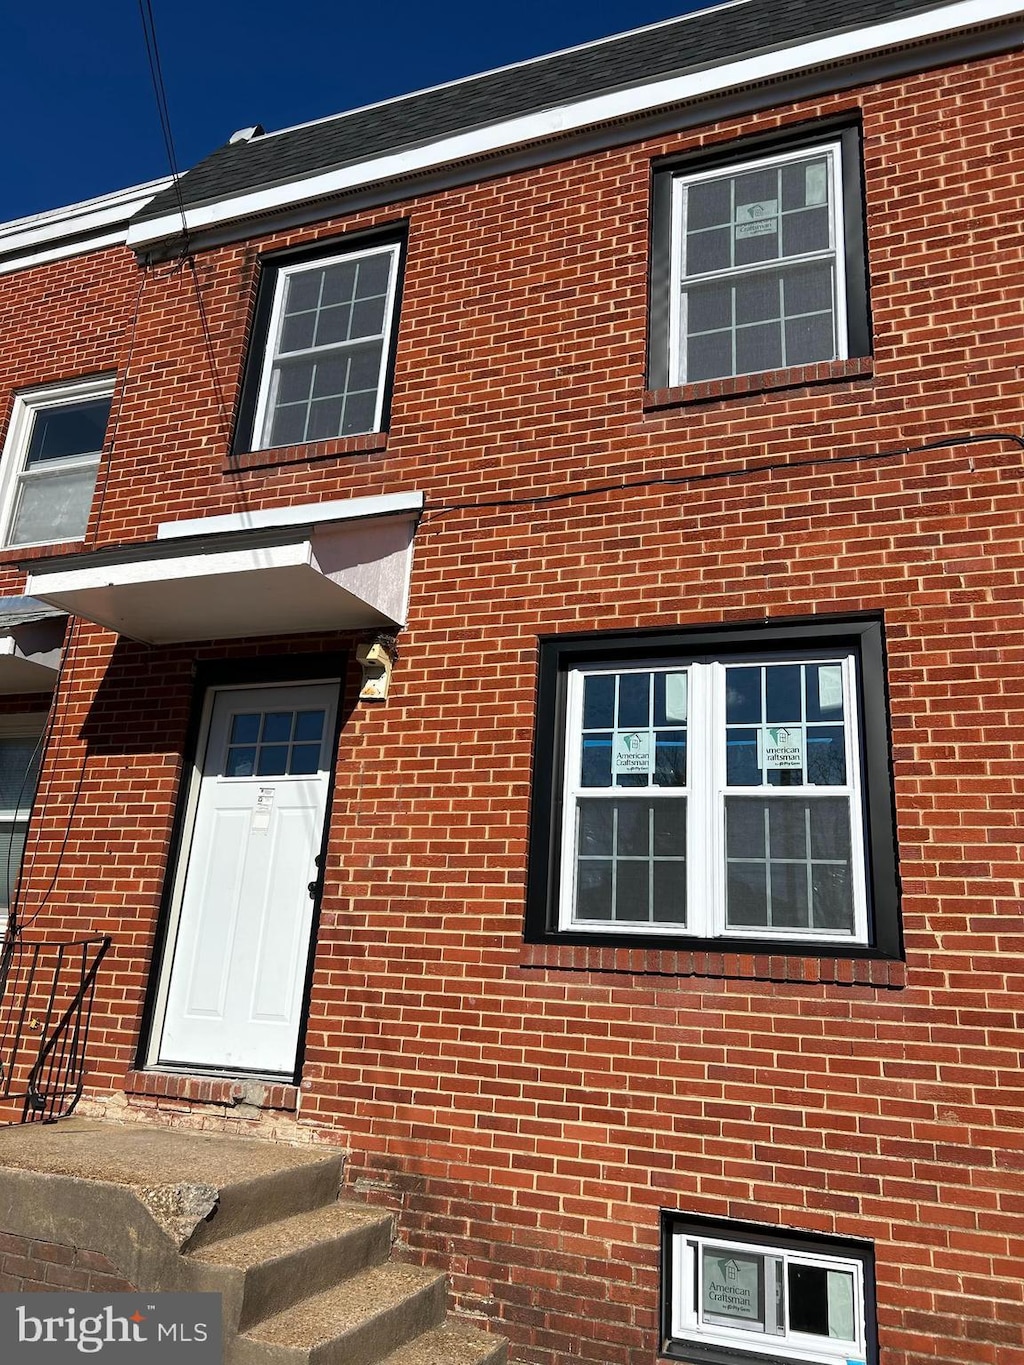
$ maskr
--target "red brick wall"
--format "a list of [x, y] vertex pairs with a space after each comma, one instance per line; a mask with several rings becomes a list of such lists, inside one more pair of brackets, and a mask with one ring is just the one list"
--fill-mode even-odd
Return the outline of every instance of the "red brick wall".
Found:
[[102, 1253], [61, 1244], [26, 1238], [0, 1231], [0, 1292], [56, 1292], [61, 1290], [110, 1293], [131, 1292], [136, 1287], [119, 1275], [113, 1263]]
[[[1019, 1025], [1024, 1001], [1019, 856], [1024, 748], [1022, 452], [1010, 442], [970, 442], [928, 453], [880, 455], [958, 434], [1019, 431], [1024, 332], [1020, 183], [1012, 134], [1023, 91], [1019, 61], [1009, 57], [933, 73], [512, 176], [199, 256], [195, 270], [160, 265], [145, 274], [134, 344], [127, 325], [140, 277], [117, 251], [12, 278], [42, 335], [1, 356], [0, 388], [131, 361], [94, 536], [103, 542], [151, 536], [159, 519], [422, 488], [430, 509], [417, 535], [411, 615], [387, 705], [355, 707], [342, 736], [299, 1119], [346, 1137], [350, 1183], [399, 1203], [409, 1254], [450, 1267], [456, 1307], [491, 1319], [532, 1365], [649, 1365], [658, 1343], [658, 1224], [660, 1207], [867, 1238], [875, 1242], [883, 1365], [1006, 1365], [1024, 1360]], [[884, 613], [908, 968], [889, 985], [795, 980], [742, 963], [688, 965], [660, 955], [545, 957], [521, 942], [538, 634], [858, 612]], [[863, 115], [874, 365], [854, 378], [647, 412], [643, 407], [651, 156], [854, 108]], [[134, 1060], [187, 728], [193, 659], [245, 654], [245, 644], [148, 650], [83, 624], [72, 650], [36, 826], [30, 910], [54, 880], [38, 923], [114, 935], [97, 999], [91, 1085], [116, 1091]], [[257, 251], [405, 217], [411, 228], [388, 448], [351, 453], [338, 443], [241, 473], [226, 472], [228, 429], [241, 378]], [[446, 506], [662, 476], [707, 475], [705, 481], [608, 492], [542, 506], [446, 511]], [[104, 324], [67, 337], [69, 299], [96, 301]], [[210, 319], [210, 354], [198, 322], [196, 278]]]

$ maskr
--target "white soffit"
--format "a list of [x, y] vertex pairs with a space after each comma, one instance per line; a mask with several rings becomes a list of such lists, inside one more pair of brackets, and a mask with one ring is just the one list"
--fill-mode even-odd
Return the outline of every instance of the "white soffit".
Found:
[[[361, 162], [351, 163], [283, 184], [267, 186], [186, 210], [187, 231], [197, 232], [233, 221], [284, 209], [297, 204], [420, 173], [663, 108], [845, 62], [954, 35], [957, 31], [1018, 16], [1023, 12], [1019, 0], [961, 0], [925, 12], [849, 30], [675, 76], [652, 81], [497, 122]], [[129, 226], [127, 244], [137, 249], [182, 232], [182, 215], [177, 212]]]
[[139, 641], [159, 645], [201, 640], [400, 627], [407, 617], [414, 533], [424, 499], [417, 493], [192, 520], [161, 525], [157, 541], [68, 557], [30, 572], [27, 589], [34, 597]]

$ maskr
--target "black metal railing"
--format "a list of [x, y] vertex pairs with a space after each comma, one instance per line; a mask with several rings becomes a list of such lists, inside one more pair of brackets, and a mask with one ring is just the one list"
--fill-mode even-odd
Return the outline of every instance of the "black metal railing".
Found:
[[31, 939], [16, 931], [5, 939], [0, 957], [0, 1123], [53, 1122], [70, 1114], [82, 1095], [85, 1061], [98, 967], [111, 942], [108, 935], [65, 941]]

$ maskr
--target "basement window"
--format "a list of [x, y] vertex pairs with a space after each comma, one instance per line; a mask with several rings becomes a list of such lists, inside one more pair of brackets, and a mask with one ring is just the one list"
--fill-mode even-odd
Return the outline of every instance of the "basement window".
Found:
[[800, 1362], [804, 1365], [877, 1365], [874, 1319], [873, 1255], [869, 1245], [820, 1235], [785, 1233], [748, 1225], [665, 1213], [663, 1227], [664, 1352], [672, 1358], [707, 1365], [779, 1365], [783, 1362]]

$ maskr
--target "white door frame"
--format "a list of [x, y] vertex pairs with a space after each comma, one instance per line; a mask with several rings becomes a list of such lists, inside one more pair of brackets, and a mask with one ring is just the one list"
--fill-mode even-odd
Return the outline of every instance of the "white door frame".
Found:
[[[338, 700], [330, 730], [326, 736], [329, 770], [321, 846], [318, 852], [319, 883], [322, 891], [322, 866], [330, 823], [338, 733], [340, 726], [341, 677], [336, 674], [324, 676], [304, 676], [255, 682], [237, 681], [218, 682], [207, 687], [202, 699], [200, 724], [192, 751], [185, 795], [180, 814], [180, 837], [171, 851], [173, 865], [168, 868], [171, 884], [168, 911], [157, 947], [158, 961], [156, 988], [148, 1029], [145, 1063], [147, 1069], [175, 1072], [195, 1070], [204, 1074], [242, 1074], [259, 1076], [258, 1072], [228, 1072], [213, 1066], [182, 1067], [161, 1063], [159, 1059], [187, 877], [196, 828], [200, 794], [216, 701], [225, 692], [251, 692], [256, 696], [261, 692], [306, 686], [334, 686], [337, 690]], [[319, 908], [319, 890], [313, 906], [303, 991], [304, 995], [296, 1050], [298, 1055], [305, 1018], [306, 994]], [[279, 1082], [283, 1073], [263, 1073]]]

